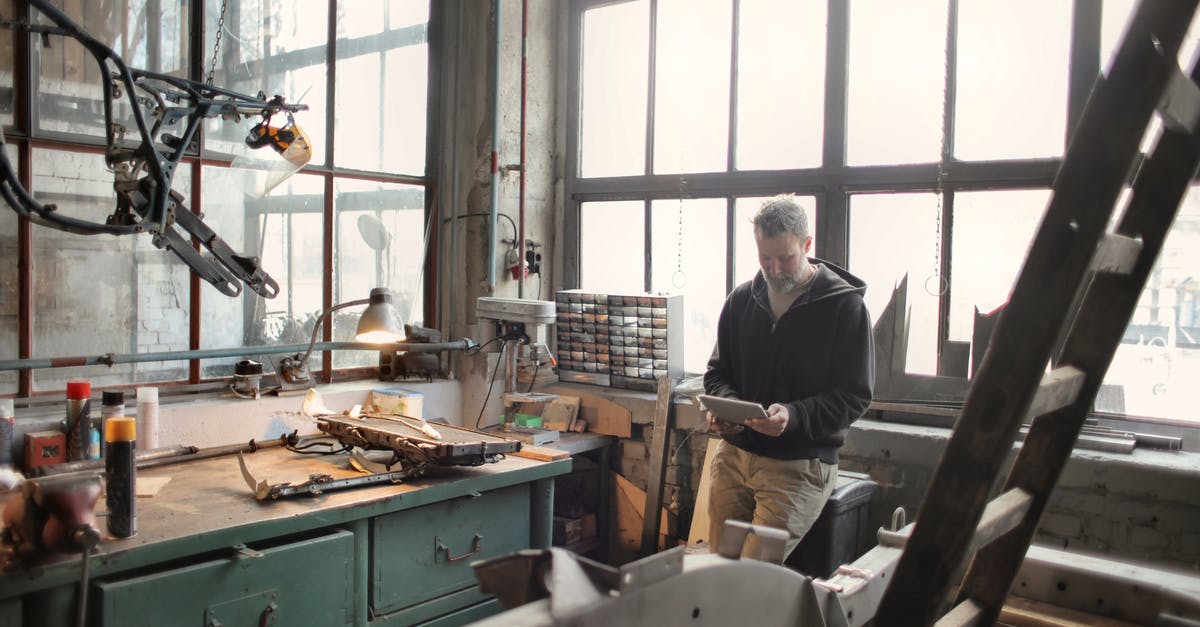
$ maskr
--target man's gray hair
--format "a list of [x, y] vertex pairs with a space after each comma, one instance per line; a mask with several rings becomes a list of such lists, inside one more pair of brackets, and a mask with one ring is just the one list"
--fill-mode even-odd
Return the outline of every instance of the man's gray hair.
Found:
[[787, 233], [795, 234], [802, 241], [810, 235], [806, 211], [796, 201], [793, 194], [782, 194], [766, 200], [752, 219], [756, 234], [764, 238], [775, 238]]

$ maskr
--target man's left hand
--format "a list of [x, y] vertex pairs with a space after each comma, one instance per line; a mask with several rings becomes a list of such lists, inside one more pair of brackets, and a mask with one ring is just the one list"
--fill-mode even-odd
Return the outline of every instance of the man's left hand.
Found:
[[776, 437], [783, 433], [788, 423], [789, 417], [789, 413], [787, 407], [781, 404], [776, 403], [771, 405], [767, 408], [767, 416], [764, 418], [754, 418], [745, 420], [745, 425], [754, 430], [769, 436]]

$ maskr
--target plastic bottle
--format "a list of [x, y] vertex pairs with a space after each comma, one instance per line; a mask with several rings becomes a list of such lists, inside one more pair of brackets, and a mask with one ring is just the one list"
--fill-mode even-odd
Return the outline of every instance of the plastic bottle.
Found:
[[[123, 417], [126, 415], [124, 403], [124, 392], [117, 390], [115, 391], [104, 391], [102, 394], [102, 399], [100, 423], [98, 428], [101, 435], [106, 433], [105, 423], [108, 419], [116, 417]], [[101, 437], [101, 454], [103, 455], [105, 447], [104, 437]]]
[[137, 388], [137, 430], [141, 437], [143, 448], [148, 449], [158, 448], [159, 411], [158, 389], [151, 387]]
[[14, 415], [12, 399], [0, 399], [0, 470], [8, 469], [12, 469], [13, 453]]
[[67, 445], [67, 461], [87, 460], [88, 456], [89, 433], [91, 426], [90, 382], [86, 380], [73, 380], [67, 382], [67, 405], [64, 431], [66, 435]]
[[132, 537], [136, 532], [136, 454], [137, 424], [134, 418], [116, 417], [106, 421], [106, 431], [107, 453], [105, 457], [106, 482], [107, 528], [110, 535], [120, 538]]

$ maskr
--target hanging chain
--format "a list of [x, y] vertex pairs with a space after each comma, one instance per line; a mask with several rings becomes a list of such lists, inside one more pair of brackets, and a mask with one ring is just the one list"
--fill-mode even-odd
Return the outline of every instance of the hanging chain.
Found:
[[221, 40], [224, 28], [228, 0], [222, 0], [221, 9], [216, 31], [213, 51], [206, 83], [212, 85], [214, 78], [215, 72]]
[[[925, 291], [934, 296], [942, 296], [948, 288], [948, 278], [942, 275], [942, 219], [944, 206], [945, 182], [947, 172], [948, 146], [947, 117], [948, 86], [951, 71], [949, 58], [951, 42], [951, 20], [953, 16], [948, 2], [947, 12], [945, 44], [943, 54], [943, 70], [941, 112], [940, 120], [941, 132], [937, 170], [934, 190], [936, 198], [935, 232], [932, 271], [925, 281]], [[930, 285], [930, 281], [936, 281], [934, 289]]]
[[[672, 282], [675, 288], [682, 289], [686, 283], [686, 274], [683, 268], [683, 234], [684, 212], [684, 196], [686, 189], [686, 180], [681, 171], [680, 177], [678, 214], [677, 219], [677, 261], [676, 270], [672, 278]], [[681, 169], [682, 171], [682, 159], [681, 161]]]

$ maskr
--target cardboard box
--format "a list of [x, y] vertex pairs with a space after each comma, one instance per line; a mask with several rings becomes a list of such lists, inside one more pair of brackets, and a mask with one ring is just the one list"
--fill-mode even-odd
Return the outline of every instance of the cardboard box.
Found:
[[373, 406], [378, 412], [397, 414], [419, 418], [423, 418], [423, 393], [398, 387], [375, 388], [369, 393], [367, 404]]
[[25, 449], [25, 471], [28, 473], [39, 467], [66, 462], [67, 458], [66, 443], [66, 434], [60, 431], [49, 430], [45, 431], [29, 432], [24, 435]]

